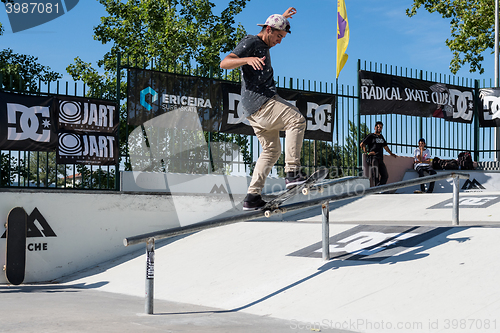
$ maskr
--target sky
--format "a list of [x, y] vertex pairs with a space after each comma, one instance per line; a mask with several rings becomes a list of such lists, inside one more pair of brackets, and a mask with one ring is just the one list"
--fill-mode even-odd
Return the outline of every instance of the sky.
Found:
[[[339, 77], [339, 84], [357, 86], [357, 61], [377, 63], [447, 75], [452, 75], [448, 67], [453, 54], [444, 43], [450, 36], [449, 20], [445, 20], [437, 13], [431, 14], [422, 9], [412, 19], [406, 16], [405, 9], [411, 7], [413, 0], [345, 0], [350, 30], [350, 41], [347, 50], [349, 58]], [[260, 29], [256, 24], [265, 22], [268, 16], [275, 13], [282, 13], [290, 6], [297, 8], [297, 14], [290, 20], [292, 34], [288, 34], [281, 44], [271, 49], [271, 56], [276, 78], [282, 77], [321, 82], [335, 82], [336, 72], [336, 0], [297, 0], [293, 1], [273, 0], [251, 0], [240, 14], [236, 16], [236, 22], [241, 23], [249, 34], [257, 34]], [[104, 45], [93, 39], [93, 28], [100, 24], [100, 18], [107, 15], [103, 5], [96, 0], [81, 0], [73, 9], [62, 16], [44, 24], [21, 32], [13, 33], [5, 11], [0, 10], [0, 19], [5, 29], [4, 35], [0, 37], [0, 49], [10, 48], [16, 53], [27, 54], [38, 58], [38, 62], [64, 75], [62, 81], [73, 81], [66, 71], [66, 67], [71, 64], [77, 56], [97, 67], [97, 62], [111, 48], [110, 44]], [[491, 80], [494, 76], [494, 56], [486, 51], [484, 64], [485, 74], [469, 73], [468, 67], [459, 71], [457, 77]], [[214, 12], [218, 13], [226, 7], [228, 1], [211, 0], [216, 5]]]

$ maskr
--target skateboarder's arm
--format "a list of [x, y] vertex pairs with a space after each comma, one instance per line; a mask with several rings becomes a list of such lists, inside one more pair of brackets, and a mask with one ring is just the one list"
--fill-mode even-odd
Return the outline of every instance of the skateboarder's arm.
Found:
[[244, 65], [250, 65], [255, 70], [261, 70], [263, 69], [265, 57], [260, 58], [256, 57], [247, 57], [241, 58], [236, 55], [237, 54], [231, 53], [222, 60], [220, 64], [220, 68], [225, 69], [234, 69], [240, 67]]
[[392, 156], [395, 157], [397, 157], [397, 155], [393, 153], [392, 152], [387, 145], [385, 147], [384, 145], [384, 149]]

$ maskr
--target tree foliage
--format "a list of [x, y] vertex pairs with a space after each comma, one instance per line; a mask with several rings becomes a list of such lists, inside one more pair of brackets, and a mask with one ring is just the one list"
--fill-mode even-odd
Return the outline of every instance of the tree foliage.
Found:
[[0, 73], [2, 77], [2, 82], [0, 82], [5, 87], [23, 91], [38, 91], [39, 80], [40, 81], [45, 83], [55, 81], [63, 77], [62, 75], [53, 71], [49, 67], [42, 65], [37, 62], [38, 58], [28, 55], [14, 53], [12, 49], [5, 49], [0, 52]]
[[412, 7], [406, 10], [406, 14], [411, 17], [417, 14], [417, 10], [422, 7], [430, 13], [438, 12], [444, 19], [450, 19], [451, 33], [451, 38], [446, 40], [446, 44], [453, 53], [453, 57], [450, 63], [450, 69], [452, 73], [456, 74], [464, 64], [469, 64], [469, 71], [483, 73], [484, 69], [481, 64], [484, 59], [483, 52], [489, 49], [494, 50], [494, 25], [495, 11], [494, 0], [450, 0], [446, 1], [434, 0], [414, 0]]
[[241, 12], [249, 0], [231, 0], [219, 16], [213, 13], [214, 4], [206, 0], [99, 0], [105, 7], [110, 16], [100, 18], [102, 23], [94, 29], [94, 38], [104, 44], [113, 43], [111, 51], [106, 54], [99, 65], [112, 64], [118, 51], [132, 57], [142, 63], [157, 58], [160, 71], [170, 64], [183, 64], [187, 66], [194, 64], [199, 65], [203, 74], [208, 74], [211, 68], [218, 70], [220, 58], [220, 54], [232, 50], [245, 32], [241, 25], [235, 26], [234, 16]]

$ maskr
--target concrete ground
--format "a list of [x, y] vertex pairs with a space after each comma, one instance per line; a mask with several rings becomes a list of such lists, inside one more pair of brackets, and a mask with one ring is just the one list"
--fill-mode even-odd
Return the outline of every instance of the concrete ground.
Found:
[[155, 330], [167, 332], [500, 332], [500, 286], [497, 281], [500, 270], [500, 227], [500, 193], [461, 193], [460, 226], [451, 226], [450, 194], [380, 194], [331, 204], [330, 221], [330, 261], [321, 260], [321, 217], [317, 208], [288, 217], [286, 221], [249, 221], [212, 229], [157, 243], [155, 258], [155, 284], [154, 315], [145, 315], [145, 254], [142, 250], [61, 279], [49, 285], [0, 286], [0, 332], [78, 332], [82, 331], [113, 332], [138, 332]]

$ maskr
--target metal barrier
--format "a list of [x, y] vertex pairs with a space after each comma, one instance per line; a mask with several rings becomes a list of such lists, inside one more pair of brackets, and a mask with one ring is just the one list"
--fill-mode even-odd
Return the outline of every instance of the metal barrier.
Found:
[[[320, 204], [322, 208], [322, 256], [323, 260], [330, 260], [329, 245], [329, 209], [328, 205], [330, 202], [373, 194], [391, 191], [407, 187], [450, 178], [453, 178], [453, 194], [452, 225], [456, 226], [459, 225], [459, 179], [468, 179], [470, 174], [454, 173], [444, 173], [412, 179], [374, 187], [368, 189], [364, 188], [360, 191], [353, 191], [311, 199], [306, 201], [284, 205], [271, 213], [274, 214], [297, 210]], [[153, 314], [154, 282], [154, 258], [155, 240], [182, 235], [239, 222], [250, 220], [265, 216], [263, 211], [252, 211], [228, 217], [209, 220], [199, 223], [183, 227], [179, 227], [135, 236], [124, 239], [124, 246], [134, 245], [146, 242], [146, 253], [147, 257], [146, 274], [146, 305], [145, 309], [147, 314]], [[346, 177], [346, 179], [341, 179], [328, 183], [329, 186], [336, 185], [354, 180], [361, 177]]]

